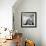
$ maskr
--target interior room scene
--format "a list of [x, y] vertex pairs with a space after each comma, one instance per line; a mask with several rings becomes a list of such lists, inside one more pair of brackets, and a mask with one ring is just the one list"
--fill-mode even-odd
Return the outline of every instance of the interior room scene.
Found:
[[46, 46], [46, 0], [0, 0], [0, 46]]

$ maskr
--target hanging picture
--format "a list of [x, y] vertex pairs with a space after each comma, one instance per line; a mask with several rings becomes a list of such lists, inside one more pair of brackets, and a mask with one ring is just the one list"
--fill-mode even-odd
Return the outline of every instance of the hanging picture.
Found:
[[37, 27], [37, 13], [35, 12], [21, 12], [21, 27]]

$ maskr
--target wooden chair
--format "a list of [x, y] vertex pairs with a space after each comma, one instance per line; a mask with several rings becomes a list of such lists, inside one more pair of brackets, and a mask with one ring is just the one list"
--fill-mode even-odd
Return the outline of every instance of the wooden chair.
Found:
[[22, 42], [22, 33], [15, 33], [15, 37], [14, 37], [16, 44], [16, 46], [21, 46]]

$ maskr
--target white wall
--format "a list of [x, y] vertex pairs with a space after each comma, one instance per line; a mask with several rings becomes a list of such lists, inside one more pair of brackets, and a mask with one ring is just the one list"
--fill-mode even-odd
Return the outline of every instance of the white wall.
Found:
[[[40, 18], [41, 12], [40, 14], [41, 10], [41, 0], [23, 0], [23, 2], [21, 2], [16, 8], [17, 3], [16, 6], [15, 4], [13, 8], [15, 23], [14, 21], [15, 27], [15, 31], [17, 28], [18, 32], [22, 32], [23, 34], [24, 39], [27, 39], [25, 38], [33, 40], [35, 42], [36, 46], [41, 46], [41, 37], [40, 24]], [[37, 12], [37, 27], [35, 28], [22, 28], [21, 25], [21, 12]], [[18, 0], [18, 2], [19, 2], [19, 1]]]
[[[31, 39], [35, 41], [36, 46], [46, 46], [46, 4], [45, 6], [46, 2], [45, 0], [23, 0], [20, 4], [16, 3], [15, 5], [14, 3], [13, 10], [14, 15], [15, 23], [14, 21], [15, 27], [15, 31], [17, 28], [18, 32], [22, 32], [23, 34], [24, 39], [25, 38], [28, 37], [26, 38]], [[21, 25], [21, 12], [29, 12], [27, 11], [32, 12], [37, 12], [37, 28], [22, 28]], [[18, 1], [19, 2], [22, 0]]]
[[0, 27], [6, 27], [10, 29], [12, 28], [12, 7], [16, 1], [17, 0], [0, 0]]
[[40, 24], [41, 28], [40, 26], [41, 32], [41, 34], [42, 46], [46, 46], [46, 0], [42, 0], [41, 3], [41, 15]]

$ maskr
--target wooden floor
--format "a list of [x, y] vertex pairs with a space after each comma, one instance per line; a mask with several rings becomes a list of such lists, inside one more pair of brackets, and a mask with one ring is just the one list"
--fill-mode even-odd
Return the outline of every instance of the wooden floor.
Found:
[[15, 41], [15, 39], [11, 40], [6, 40], [6, 42], [2, 43], [0, 46], [16, 46]]

